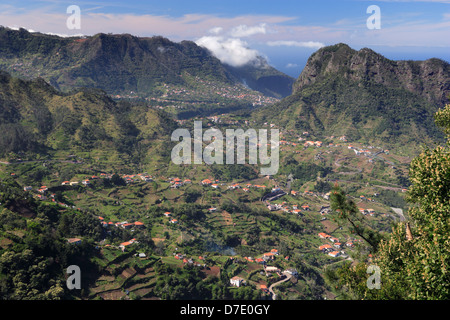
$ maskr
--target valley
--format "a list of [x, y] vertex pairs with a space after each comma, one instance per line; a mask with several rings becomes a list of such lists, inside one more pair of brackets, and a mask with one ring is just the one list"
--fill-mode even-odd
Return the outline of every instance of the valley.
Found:
[[[251, 66], [236, 69], [223, 64], [206, 50], [188, 41], [175, 43], [161, 37], [140, 38], [129, 35], [100, 34], [90, 37], [60, 37], [0, 28], [0, 45], [0, 161], [0, 294], [6, 299], [131, 300], [336, 300], [354, 298], [340, 281], [345, 278], [345, 270], [356, 270], [372, 263], [381, 242], [389, 238], [400, 222], [409, 221], [412, 204], [408, 201], [412, 161], [425, 149], [444, 144], [444, 135], [435, 123], [434, 114], [445, 106], [450, 83], [448, 62], [434, 60], [412, 63], [390, 61], [367, 49], [356, 51], [343, 44], [322, 48], [312, 55], [300, 77], [295, 81], [272, 68], [255, 69]], [[195, 130], [194, 121], [201, 121], [203, 130], [252, 129], [279, 129], [279, 169], [274, 175], [261, 175], [256, 164], [175, 164], [170, 154], [176, 144], [170, 137], [176, 129]], [[68, 265], [77, 265], [82, 269], [81, 290], [69, 290], [65, 284]], [[357, 281], [364, 281], [367, 274], [364, 269]], [[366, 77], [376, 69], [378, 77]], [[250, 158], [250, 150], [245, 150], [245, 159]], [[198, 140], [203, 150], [207, 143]]]

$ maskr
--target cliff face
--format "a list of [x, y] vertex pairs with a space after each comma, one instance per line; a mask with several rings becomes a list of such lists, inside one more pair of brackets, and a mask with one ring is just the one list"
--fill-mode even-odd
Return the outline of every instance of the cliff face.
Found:
[[447, 62], [434, 58], [423, 61], [395, 61], [387, 59], [370, 49], [364, 48], [358, 51], [351, 49], [347, 44], [338, 44], [333, 46], [323, 48], [319, 50], [310, 57], [303, 71], [293, 86], [293, 93], [298, 92], [304, 87], [325, 79], [328, 76], [337, 76], [352, 81], [370, 82], [375, 83], [393, 88], [405, 89], [413, 93], [426, 97], [430, 102], [442, 104], [446, 101], [446, 97], [450, 92], [450, 66]]

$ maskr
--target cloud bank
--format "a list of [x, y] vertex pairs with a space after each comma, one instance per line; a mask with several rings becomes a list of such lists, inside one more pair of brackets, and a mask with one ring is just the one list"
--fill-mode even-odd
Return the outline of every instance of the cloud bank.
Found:
[[242, 24], [232, 28], [229, 32], [222, 36], [218, 35], [225, 30], [221, 27], [215, 27], [209, 30], [209, 34], [215, 34], [212, 36], [204, 36], [194, 42], [198, 45], [204, 47], [211, 51], [213, 55], [219, 59], [223, 63], [236, 67], [240, 67], [250, 63], [258, 64], [262, 61], [259, 59], [262, 55], [256, 50], [249, 48], [248, 43], [240, 38], [250, 37], [259, 34], [267, 34], [267, 25], [262, 23], [254, 26], [249, 26]]
[[227, 38], [219, 36], [204, 36], [196, 41], [197, 45], [204, 47], [211, 51], [213, 55], [217, 58], [223, 63], [230, 65], [234, 67], [240, 67], [255, 61], [257, 61], [258, 56], [260, 56], [259, 51], [249, 48], [247, 42], [237, 38]]

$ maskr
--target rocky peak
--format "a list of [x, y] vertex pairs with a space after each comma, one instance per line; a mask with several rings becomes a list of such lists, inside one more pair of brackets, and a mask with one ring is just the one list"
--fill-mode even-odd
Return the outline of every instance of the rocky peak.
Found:
[[368, 48], [364, 48], [358, 51], [350, 48], [348, 45], [340, 43], [332, 46], [321, 48], [310, 57], [304, 69], [294, 85], [294, 93], [298, 92], [304, 87], [319, 81], [327, 79], [330, 77], [342, 77], [348, 81], [352, 81], [364, 83], [374, 83], [384, 85], [393, 88], [404, 88], [411, 92], [425, 96], [428, 100], [440, 104], [444, 104], [446, 100], [446, 96], [450, 93], [450, 65], [446, 62], [442, 60], [434, 58], [423, 61], [414, 61], [408, 60], [396, 61], [388, 59]]

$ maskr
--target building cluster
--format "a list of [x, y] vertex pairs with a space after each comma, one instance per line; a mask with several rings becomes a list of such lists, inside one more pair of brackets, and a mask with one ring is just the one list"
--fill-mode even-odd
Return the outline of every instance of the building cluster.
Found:
[[333, 257], [346, 256], [345, 252], [341, 250], [345, 247], [349, 248], [353, 248], [355, 242], [360, 241], [356, 239], [350, 240], [344, 243], [341, 243], [338, 238], [332, 236], [328, 234], [322, 232], [317, 235], [322, 239], [324, 239], [329, 241], [329, 243], [324, 244], [320, 246], [319, 247], [318, 249], [323, 252]]

